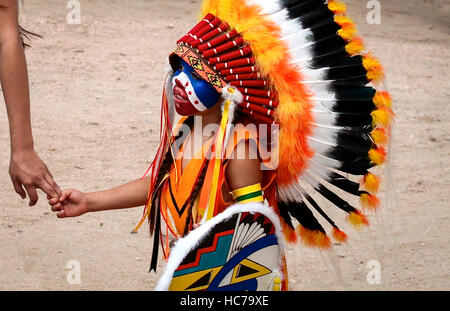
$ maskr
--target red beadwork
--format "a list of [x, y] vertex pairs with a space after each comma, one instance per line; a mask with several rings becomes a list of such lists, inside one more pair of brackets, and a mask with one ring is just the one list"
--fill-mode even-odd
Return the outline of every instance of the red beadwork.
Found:
[[254, 65], [255, 63], [255, 59], [253, 56], [248, 58], [243, 58], [235, 60], [228, 62], [223, 62], [215, 64], [215, 69], [221, 71], [219, 70], [227, 69], [244, 66], [249, 65]]
[[210, 49], [206, 50], [202, 53], [205, 58], [208, 58], [212, 56], [217, 55], [224, 52], [235, 48], [240, 47], [240, 45], [244, 43], [244, 41], [242, 37], [237, 37], [231, 41]]
[[243, 74], [235, 74], [227, 75], [225, 76], [225, 80], [229, 81], [240, 80], [253, 80], [261, 78], [261, 77], [260, 73], [256, 72], [255, 73]]
[[262, 97], [266, 97], [273, 98], [274, 96], [273, 92], [269, 90], [265, 89], [244, 88], [239, 87], [238, 86], [238, 90], [243, 94], [253, 95], [255, 96]]
[[190, 44], [192, 42], [196, 40], [204, 35], [208, 32], [215, 28], [215, 27], [221, 23], [221, 20], [217, 18], [216, 18], [212, 21], [211, 21], [208, 23], [195, 33], [191, 33], [189, 38], [186, 41], [186, 43]]
[[241, 111], [246, 114], [257, 120], [258, 120], [264, 123], [271, 124], [275, 123], [275, 122], [274, 118], [271, 117], [260, 113], [250, 109], [243, 107], [241, 107]]
[[270, 108], [266, 108], [246, 101], [243, 101], [239, 106], [255, 111], [267, 116], [273, 117], [274, 111], [274, 110]]
[[209, 62], [213, 65], [214, 65], [220, 62], [225, 62], [246, 56], [252, 53], [250, 46], [248, 46], [241, 49], [236, 50], [228, 53], [223, 54], [217, 57], [212, 57], [208, 59]]
[[[245, 41], [235, 29], [231, 30], [228, 24], [223, 22], [211, 14], [209, 14], [201, 21], [187, 34], [177, 42], [186, 45], [192, 50], [189, 57], [194, 58], [196, 54], [202, 55], [202, 62], [207, 63], [214, 68], [215, 72], [209, 74], [214, 77], [215, 73], [220, 73], [221, 84], [227, 83], [236, 87], [242, 93], [244, 100], [239, 106], [240, 111], [248, 115], [254, 119], [256, 123], [266, 123], [271, 124], [275, 123], [274, 116], [274, 112], [278, 104], [276, 93], [270, 90], [270, 83], [262, 77], [255, 64], [256, 61], [250, 46], [245, 46]], [[181, 48], [177, 53], [181, 57], [188, 57], [185, 48]], [[222, 86], [217, 86], [219, 91]]]
[[226, 75], [237, 74], [249, 73], [256, 72], [256, 70], [255, 66], [246, 66], [244, 67], [240, 67], [228, 69], [222, 70], [220, 71], [221, 75], [226, 76]]
[[[225, 30], [220, 27], [216, 29], [215, 29], [201, 38], [200, 37], [199, 43], [201, 39], [201, 41], [205, 42], [197, 47], [201, 52], [216, 46], [237, 36], [237, 31], [235, 30], [219, 35], [219, 34], [229, 28], [227, 24], [224, 24], [228, 27]], [[213, 37], [217, 36], [217, 37], [209, 41], [208, 37], [210, 36]]]
[[264, 105], [272, 107], [276, 107], [278, 106], [278, 102], [270, 98], [256, 97], [257, 96], [244, 95], [244, 101], [246, 101], [254, 103], [260, 105]]
[[269, 83], [265, 80], [243, 80], [245, 81], [239, 80], [241, 81], [230, 81], [230, 83], [232, 86], [241, 87], [265, 87], [269, 85]]

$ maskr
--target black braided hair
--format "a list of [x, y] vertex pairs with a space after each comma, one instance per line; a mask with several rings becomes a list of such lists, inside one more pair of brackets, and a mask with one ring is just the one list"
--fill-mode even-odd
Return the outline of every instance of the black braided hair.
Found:
[[192, 214], [192, 210], [194, 203], [196, 200], [202, 188], [203, 184], [206, 174], [209, 163], [209, 158], [204, 165], [197, 181], [194, 187], [190, 197], [188, 212], [188, 215], [186, 219], [185, 232], [184, 230], [183, 236], [187, 234], [192, 227], [193, 223]]

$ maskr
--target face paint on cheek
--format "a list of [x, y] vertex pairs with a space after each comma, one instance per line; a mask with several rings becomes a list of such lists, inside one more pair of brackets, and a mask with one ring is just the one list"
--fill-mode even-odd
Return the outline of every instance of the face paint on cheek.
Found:
[[178, 114], [183, 111], [184, 115], [204, 111], [214, 106], [220, 100], [220, 94], [209, 83], [202, 79], [194, 78], [194, 69], [184, 61], [180, 61], [182, 68], [175, 72], [173, 79], [173, 86], [174, 98]]
[[178, 113], [184, 115], [194, 114], [198, 112], [204, 111], [208, 109], [203, 104], [197, 96], [188, 76], [184, 72], [180, 72], [179, 74], [174, 76], [173, 81], [173, 88], [174, 100], [176, 105], [175, 107]]
[[214, 87], [204, 80], [202, 79], [200, 80], [196, 78], [192, 77], [192, 72], [189, 77], [192, 84], [192, 86], [197, 97], [202, 104], [208, 109], [213, 107], [218, 102], [220, 98], [220, 94], [218, 93]]

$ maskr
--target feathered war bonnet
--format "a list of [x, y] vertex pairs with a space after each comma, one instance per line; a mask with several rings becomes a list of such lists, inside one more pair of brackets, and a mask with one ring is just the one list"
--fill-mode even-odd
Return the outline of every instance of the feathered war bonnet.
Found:
[[[331, 0], [326, 3], [322, 0], [204, 0], [201, 21], [178, 41], [176, 49], [168, 59], [174, 69], [181, 57], [224, 96], [222, 121], [216, 144], [216, 154], [220, 155], [228, 137], [226, 124], [232, 123], [234, 113], [247, 115], [256, 123], [277, 124], [279, 128], [277, 147], [278, 164], [276, 181], [278, 205], [275, 209], [280, 216], [287, 241], [293, 241], [298, 239], [310, 246], [326, 248], [331, 245], [327, 232], [320, 223], [324, 221], [331, 225], [333, 238], [341, 243], [348, 237], [327, 214], [314, 197], [319, 196], [346, 213], [348, 222], [358, 228], [370, 224], [362, 210], [356, 208], [346, 199], [347, 195], [358, 197], [364, 210], [374, 211], [378, 205], [377, 194], [380, 178], [368, 170], [384, 163], [386, 158], [393, 115], [389, 93], [374, 87], [381, 84], [383, 73], [380, 63], [369, 53], [363, 54], [362, 40], [357, 34], [355, 25], [346, 15], [346, 8], [343, 3]], [[170, 120], [163, 117], [161, 145], [153, 164], [152, 180], [160, 164], [164, 146], [171, 140]], [[171, 79], [167, 79], [162, 111], [166, 115], [170, 114], [169, 102], [170, 90], [166, 87]], [[213, 195], [208, 207], [215, 204]], [[155, 185], [152, 181], [150, 193]], [[299, 222], [296, 227], [292, 220]]]
[[[215, 148], [214, 165], [211, 194], [204, 220], [212, 218], [217, 199], [216, 195], [224, 150], [227, 145], [232, 127], [228, 126], [233, 123], [235, 113], [242, 113], [247, 115], [257, 123], [275, 124], [274, 113], [277, 104], [276, 95], [267, 78], [259, 72], [256, 57], [253, 52], [251, 46], [236, 29], [230, 27], [227, 22], [208, 12], [187, 34], [177, 41], [177, 46], [174, 52], [168, 57], [172, 70], [166, 82], [166, 92], [169, 93], [167, 85], [171, 83], [171, 74], [179, 68], [180, 58], [188, 63], [200, 76], [217, 90], [222, 96], [222, 117], [216, 139]], [[254, 31], [264, 31], [265, 29], [254, 29]]]

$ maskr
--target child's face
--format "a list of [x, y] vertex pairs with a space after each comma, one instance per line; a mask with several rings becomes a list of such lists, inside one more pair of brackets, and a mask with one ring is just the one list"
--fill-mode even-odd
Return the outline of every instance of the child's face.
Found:
[[220, 95], [213, 86], [199, 76], [189, 64], [182, 60], [180, 60], [180, 67], [174, 74], [173, 81], [173, 91], [175, 106], [177, 113], [184, 116], [193, 115], [211, 108], [219, 101]]

